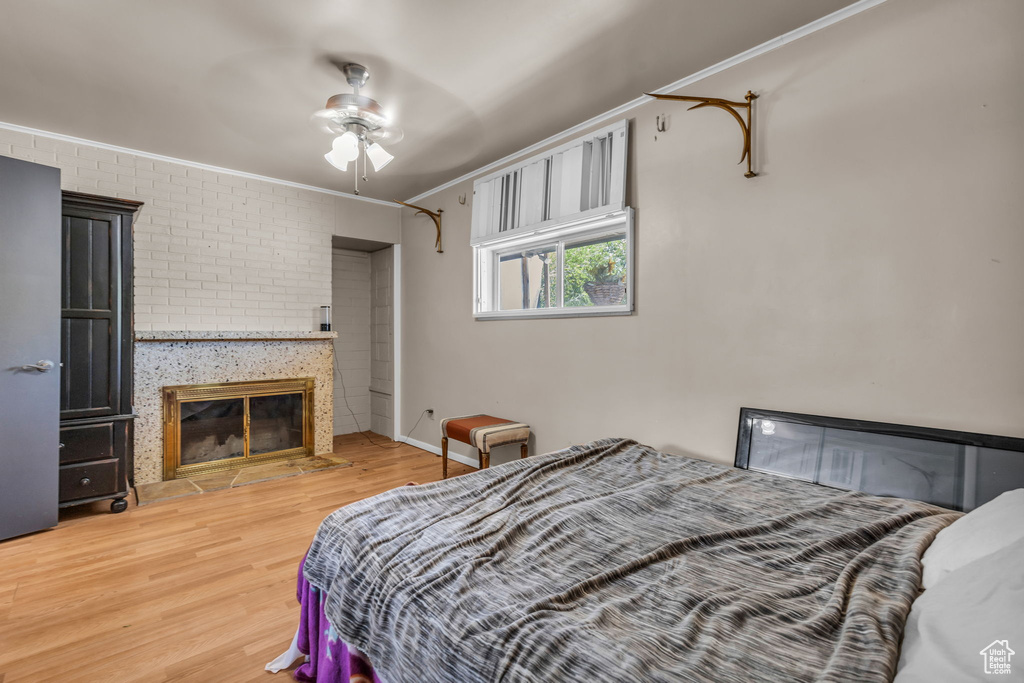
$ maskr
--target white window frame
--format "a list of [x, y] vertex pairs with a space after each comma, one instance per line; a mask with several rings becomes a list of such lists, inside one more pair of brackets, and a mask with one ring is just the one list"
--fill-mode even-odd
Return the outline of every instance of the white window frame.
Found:
[[[494, 238], [474, 245], [473, 273], [474, 287], [473, 316], [480, 320], [631, 315], [634, 307], [634, 227], [633, 209], [626, 209], [598, 216], [590, 216], [561, 225], [542, 227], [526, 231], [519, 229], [514, 234]], [[622, 305], [564, 307], [564, 259], [565, 245], [591, 237], [624, 232], [626, 244], [626, 295]], [[558, 306], [549, 308], [500, 310], [500, 270], [498, 264], [501, 255], [552, 244], [556, 245], [557, 291]]]

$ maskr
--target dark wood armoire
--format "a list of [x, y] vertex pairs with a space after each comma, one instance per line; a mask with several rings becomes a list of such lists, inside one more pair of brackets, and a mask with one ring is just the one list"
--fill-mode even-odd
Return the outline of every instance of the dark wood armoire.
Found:
[[132, 398], [133, 301], [132, 220], [142, 203], [64, 191], [62, 200], [61, 349], [59, 507], [112, 499], [111, 510], [118, 513], [127, 508], [126, 497], [133, 479], [132, 434], [133, 417]]

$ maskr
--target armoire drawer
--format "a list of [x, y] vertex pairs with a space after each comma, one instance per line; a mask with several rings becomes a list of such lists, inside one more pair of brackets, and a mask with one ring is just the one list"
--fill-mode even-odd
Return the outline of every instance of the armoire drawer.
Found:
[[113, 422], [95, 424], [66, 426], [60, 429], [60, 439], [61, 443], [59, 460], [62, 465], [83, 462], [112, 459], [116, 457], [115, 445], [116, 433], [118, 429], [124, 429], [121, 424]]
[[111, 495], [123, 492], [125, 488], [122, 484], [118, 459], [112, 459], [75, 465], [67, 465], [60, 468], [59, 502], [63, 503], [74, 500]]

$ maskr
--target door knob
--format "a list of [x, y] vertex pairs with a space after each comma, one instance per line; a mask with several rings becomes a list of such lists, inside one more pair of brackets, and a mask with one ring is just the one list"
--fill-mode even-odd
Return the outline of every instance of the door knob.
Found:
[[40, 360], [35, 364], [27, 365], [23, 365], [21, 369], [24, 370], [36, 370], [40, 372], [47, 372], [55, 367], [54, 361], [44, 360]]

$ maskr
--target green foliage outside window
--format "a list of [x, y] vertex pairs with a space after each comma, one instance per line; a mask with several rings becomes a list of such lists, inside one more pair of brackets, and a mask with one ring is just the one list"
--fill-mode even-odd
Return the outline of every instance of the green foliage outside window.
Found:
[[626, 274], [626, 241], [620, 235], [608, 241], [565, 249], [564, 292], [565, 307], [593, 306], [594, 304], [583, 288], [584, 284], [592, 282], [622, 281]]

